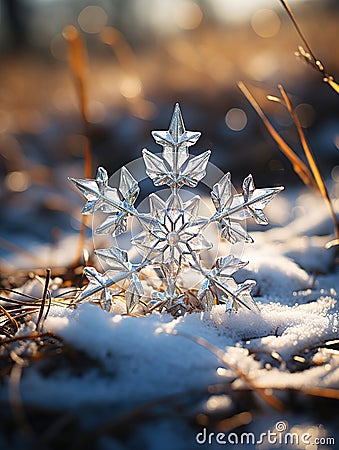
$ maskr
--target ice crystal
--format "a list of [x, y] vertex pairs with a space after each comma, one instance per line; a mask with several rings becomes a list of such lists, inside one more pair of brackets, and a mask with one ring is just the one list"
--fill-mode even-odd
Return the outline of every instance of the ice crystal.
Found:
[[[244, 179], [241, 193], [236, 193], [232, 185], [230, 172], [226, 174], [212, 187], [211, 198], [216, 211], [209, 218], [203, 217], [198, 213], [201, 200], [198, 194], [184, 202], [180, 190], [184, 185], [194, 189], [205, 176], [210, 155], [210, 150], [196, 156], [190, 156], [188, 148], [196, 143], [200, 136], [199, 132], [186, 131], [178, 103], [174, 110], [168, 131], [152, 131], [155, 142], [163, 147], [162, 155], [158, 156], [144, 149], [142, 153], [147, 175], [156, 186], [168, 186], [170, 193], [165, 201], [155, 193], [149, 194], [149, 213], [141, 213], [134, 206], [140, 191], [138, 183], [126, 167], [121, 168], [119, 188], [110, 187], [106, 170], [100, 166], [95, 179], [71, 179], [88, 201], [81, 212], [90, 215], [99, 210], [106, 214], [105, 220], [96, 228], [95, 233], [117, 236], [128, 231], [128, 218], [133, 216], [138, 222], [142, 231], [131, 240], [132, 244], [138, 249], [142, 260], [134, 264], [129, 260], [127, 251], [115, 246], [105, 249], [95, 250], [96, 256], [110, 268], [103, 275], [93, 267], [85, 267], [85, 273], [89, 282], [76, 301], [99, 301], [105, 309], [110, 310], [115, 296], [123, 292], [128, 314], [136, 308], [145, 313], [155, 310], [165, 310], [177, 316], [193, 309], [210, 310], [214, 304], [225, 304], [228, 311], [244, 307], [253, 311], [259, 311], [251, 296], [251, 291], [256, 282], [249, 280], [238, 284], [231, 275], [247, 264], [231, 254], [217, 258], [212, 268], [206, 265], [200, 253], [213, 247], [204, 234], [208, 225], [218, 224], [221, 238], [232, 244], [253, 241], [242, 224], [246, 219], [253, 218], [256, 223], [263, 225], [269, 223], [262, 209], [284, 188], [280, 187], [256, 189], [251, 174]], [[191, 276], [192, 271], [200, 275], [201, 282], [191, 290], [180, 286], [179, 277]], [[147, 279], [150, 270], [159, 282], [151, 284], [151, 291]]]

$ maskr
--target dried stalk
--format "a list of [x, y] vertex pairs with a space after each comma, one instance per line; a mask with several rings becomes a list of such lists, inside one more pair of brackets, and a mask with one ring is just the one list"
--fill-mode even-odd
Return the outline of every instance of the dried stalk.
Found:
[[39, 325], [42, 318], [43, 313], [45, 305], [48, 292], [48, 288], [50, 280], [51, 274], [51, 269], [47, 268], [49, 269], [46, 269], [46, 276], [44, 290], [43, 292], [41, 304], [37, 321], [36, 325], [36, 329], [39, 330]]
[[295, 29], [302, 42], [303, 46], [299, 46], [297, 52], [295, 52], [295, 55], [303, 60], [314, 69], [321, 73], [323, 81], [329, 85], [336, 93], [339, 93], [339, 85], [334, 79], [333, 75], [330, 75], [326, 70], [322, 62], [316, 57], [309, 44], [305, 36], [297, 22], [294, 15], [292, 10], [286, 0], [280, 0], [280, 2], [287, 13], [294, 26]]
[[279, 89], [286, 106], [296, 126], [300, 141], [316, 183], [319, 191], [322, 196], [325, 200], [329, 207], [332, 219], [334, 224], [335, 230], [335, 234], [336, 238], [334, 241], [330, 241], [332, 245], [326, 244], [327, 249], [328, 248], [334, 244], [332, 243], [339, 240], [339, 223], [332, 203], [325, 184], [306, 138], [299, 119], [285, 90], [282, 85], [278, 85]]
[[18, 329], [18, 324], [17, 322], [5, 308], [0, 304], [0, 312], [4, 314], [7, 317], [14, 328], [14, 335]]
[[274, 140], [278, 145], [280, 149], [291, 162], [294, 170], [304, 183], [308, 186], [317, 191], [318, 189], [317, 185], [312, 174], [308, 168], [304, 163], [297, 155], [294, 151], [279, 134], [268, 119], [261, 108], [258, 103], [243, 82], [239, 81], [238, 84], [239, 88], [255, 110], [263, 122], [266, 128]]
[[[282, 96], [283, 102], [292, 118], [297, 129], [300, 141], [309, 165], [310, 169], [304, 164], [290, 147], [285, 142], [274, 128], [265, 115], [257, 102], [244, 84], [239, 81], [238, 86], [257, 113], [263, 122], [269, 132], [281, 150], [288, 158], [292, 164], [293, 168], [305, 184], [312, 188], [324, 198], [329, 207], [335, 230], [334, 229], [336, 238], [326, 243], [325, 248], [330, 248], [339, 244], [339, 223], [325, 184], [311, 150], [308, 144], [299, 119], [285, 90], [282, 85], [279, 85], [279, 89]], [[282, 103], [280, 98], [269, 96], [267, 98], [272, 101], [276, 101]]]

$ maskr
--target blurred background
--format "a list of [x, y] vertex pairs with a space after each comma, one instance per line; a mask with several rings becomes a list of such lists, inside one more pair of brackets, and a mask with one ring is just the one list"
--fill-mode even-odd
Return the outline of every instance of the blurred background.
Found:
[[[68, 0], [0, 0], [0, 198], [2, 206], [0, 228], [0, 258], [3, 266], [9, 266], [11, 254], [36, 253], [37, 246], [49, 242], [52, 250], [64, 235], [79, 230], [79, 213], [82, 200], [67, 180], [68, 176], [80, 177], [84, 175], [83, 158], [85, 140], [74, 79], [68, 61], [67, 44], [63, 35], [64, 26], [72, 24], [82, 33], [87, 49], [86, 85], [89, 129], [94, 169], [100, 164], [112, 174], [124, 164], [138, 157], [144, 146], [155, 152], [160, 151], [150, 136], [150, 130], [167, 128], [175, 102], [180, 101], [187, 129], [202, 131], [202, 137], [192, 150], [193, 154], [212, 148], [211, 162], [224, 171], [231, 171], [235, 186], [251, 171], [258, 185], [302, 186], [289, 162], [279, 151], [254, 111], [237, 87], [237, 81], [243, 80], [254, 94], [282, 136], [301, 154], [294, 126], [288, 114], [281, 105], [266, 100], [266, 94], [278, 95], [277, 85], [281, 83], [290, 94], [324, 177], [330, 182], [339, 179], [339, 120], [338, 95], [322, 82], [320, 74], [297, 59], [294, 54], [301, 42], [279, 0], [106, 0], [98, 1]], [[315, 54], [324, 64], [328, 72], [339, 79], [338, 34], [339, 3], [335, 0], [290, 0], [290, 5]]]

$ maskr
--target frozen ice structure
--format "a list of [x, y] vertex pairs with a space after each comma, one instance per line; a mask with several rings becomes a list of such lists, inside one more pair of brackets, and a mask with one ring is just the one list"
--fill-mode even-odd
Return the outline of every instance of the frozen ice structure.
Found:
[[[124, 292], [127, 314], [137, 307], [144, 313], [164, 310], [176, 316], [195, 309], [210, 310], [216, 304], [225, 304], [228, 311], [243, 307], [253, 311], [259, 310], [252, 298], [251, 291], [255, 283], [252, 279], [238, 284], [231, 275], [246, 264], [232, 254], [217, 257], [211, 268], [204, 264], [201, 252], [214, 246], [205, 236], [204, 231], [212, 223], [217, 224], [220, 231], [220, 238], [234, 244], [238, 242], [253, 242], [243, 225], [245, 219], [252, 218], [261, 226], [269, 223], [262, 209], [284, 188], [280, 187], [256, 189], [251, 174], [244, 179], [241, 193], [236, 193], [232, 185], [230, 172], [226, 174], [212, 187], [211, 196], [215, 211], [208, 219], [199, 215], [199, 206], [202, 199], [197, 195], [184, 202], [180, 190], [184, 185], [194, 189], [204, 177], [211, 152], [207, 151], [197, 156], [190, 156], [188, 148], [196, 143], [202, 133], [186, 131], [179, 105], [176, 104], [168, 131], [152, 131], [155, 142], [163, 147], [162, 155], [158, 156], [144, 149], [143, 156], [147, 176], [152, 180], [155, 186], [167, 186], [170, 192], [166, 201], [154, 192], [149, 195], [149, 213], [141, 213], [134, 205], [140, 191], [138, 183], [126, 167], [121, 168], [119, 188], [111, 187], [106, 170], [99, 166], [95, 179], [71, 179], [88, 201], [81, 213], [92, 214], [99, 210], [106, 214], [105, 220], [96, 228], [95, 233], [117, 236], [128, 231], [128, 217], [135, 217], [142, 230], [131, 242], [141, 253], [141, 261], [137, 263], [130, 262], [127, 251], [116, 245], [95, 251], [96, 255], [110, 268], [104, 273], [100, 273], [93, 267], [85, 267], [85, 274], [90, 282], [77, 298], [78, 302], [98, 300], [109, 312], [115, 296]], [[198, 273], [202, 280], [193, 293], [179, 285], [178, 278], [188, 271]], [[145, 291], [145, 273], [150, 270], [160, 280], [155, 289]]]

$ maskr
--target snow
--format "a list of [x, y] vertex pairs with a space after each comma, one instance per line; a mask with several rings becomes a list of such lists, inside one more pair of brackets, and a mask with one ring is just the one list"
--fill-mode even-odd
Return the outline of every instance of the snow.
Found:
[[[53, 331], [79, 350], [83, 351], [99, 363], [103, 377], [92, 371], [73, 386], [66, 373], [64, 383], [59, 378], [57, 394], [52, 390], [53, 380], [40, 379], [35, 388], [30, 379], [24, 380], [23, 386], [27, 385], [27, 402], [50, 402], [61, 407], [69, 407], [77, 404], [102, 401], [129, 402], [132, 397], [135, 402], [142, 402], [162, 396], [180, 393], [192, 388], [198, 388], [222, 381], [216, 372], [221, 363], [213, 354], [185, 336], [201, 337], [224, 351], [245, 373], [250, 372], [252, 378], [273, 387], [277, 385], [299, 386], [300, 382], [311, 388], [316, 381], [318, 386], [329, 387], [333, 381], [333, 372], [327, 383], [328, 369], [323, 366], [300, 373], [299, 378], [287, 372], [279, 377], [279, 369], [267, 371], [260, 362], [248, 356], [248, 350], [268, 356], [274, 351], [285, 361], [290, 361], [293, 356], [303, 354], [305, 348], [316, 348], [320, 343], [338, 338], [338, 313], [335, 300], [328, 296], [319, 298], [316, 302], [294, 306], [260, 302], [261, 315], [242, 310], [235, 314], [225, 313], [222, 306], [215, 307], [211, 313], [194, 314], [174, 319], [167, 315], [156, 314], [143, 318], [107, 314], [95, 305], [85, 304], [65, 316], [61, 308], [53, 308], [45, 325], [46, 330]], [[336, 372], [336, 386], [339, 387], [339, 367]], [[85, 388], [90, 382], [90, 389]]]
[[[64, 367], [46, 375], [34, 365], [25, 371], [20, 387], [24, 404], [47, 406], [62, 410], [80, 410], [87, 411], [100, 405], [100, 411], [111, 406], [117, 416], [137, 405], [141, 405], [160, 398], [180, 396], [184, 398], [215, 383], [230, 382], [235, 390], [246, 388], [246, 382], [237, 376], [208, 349], [198, 343], [196, 338], [203, 338], [210, 344], [223, 351], [225, 360], [245, 373], [257, 387], [301, 389], [319, 387], [339, 389], [339, 354], [334, 350], [328, 350], [325, 343], [339, 338], [339, 319], [337, 297], [339, 286], [338, 268], [329, 270], [333, 261], [333, 250], [326, 251], [322, 248], [332, 233], [327, 211], [320, 198], [304, 192], [294, 202], [285, 195], [278, 204], [290, 217], [283, 226], [278, 224], [264, 231], [251, 231], [255, 243], [245, 249], [242, 258], [250, 263], [236, 274], [240, 281], [250, 278], [257, 280], [254, 297], [260, 309], [260, 314], [244, 310], [229, 314], [222, 305], [214, 307], [211, 312], [196, 313], [174, 318], [165, 313], [157, 313], [144, 317], [124, 316], [121, 302], [116, 301], [112, 315], [95, 305], [84, 303], [74, 310], [59, 306], [52, 306], [43, 330], [53, 332], [74, 348], [90, 357], [94, 364], [79, 376]], [[100, 449], [131, 448], [164, 449], [199, 448], [195, 441], [196, 430], [178, 416], [161, 415], [153, 421], [135, 428], [126, 446], [106, 436], [98, 440]], [[258, 419], [248, 426], [253, 431], [267, 430], [279, 420], [287, 420], [290, 427], [298, 428], [317, 426], [306, 410], [301, 415], [282, 412], [266, 413], [266, 420]], [[234, 408], [231, 399], [228, 395], [214, 402], [210, 399], [200, 404], [200, 409], [216, 409], [222, 399], [225, 410]], [[84, 418], [83, 427], [98, 425], [106, 414], [102, 412], [90, 420]], [[26, 286], [27, 291], [36, 293], [44, 287], [31, 284]], [[273, 202], [268, 217], [275, 215]], [[303, 360], [312, 363], [303, 370]], [[328, 428], [327, 434], [334, 434], [334, 428]], [[19, 332], [24, 334], [27, 330], [24, 326]], [[2, 399], [7, 395], [3, 388]]]

